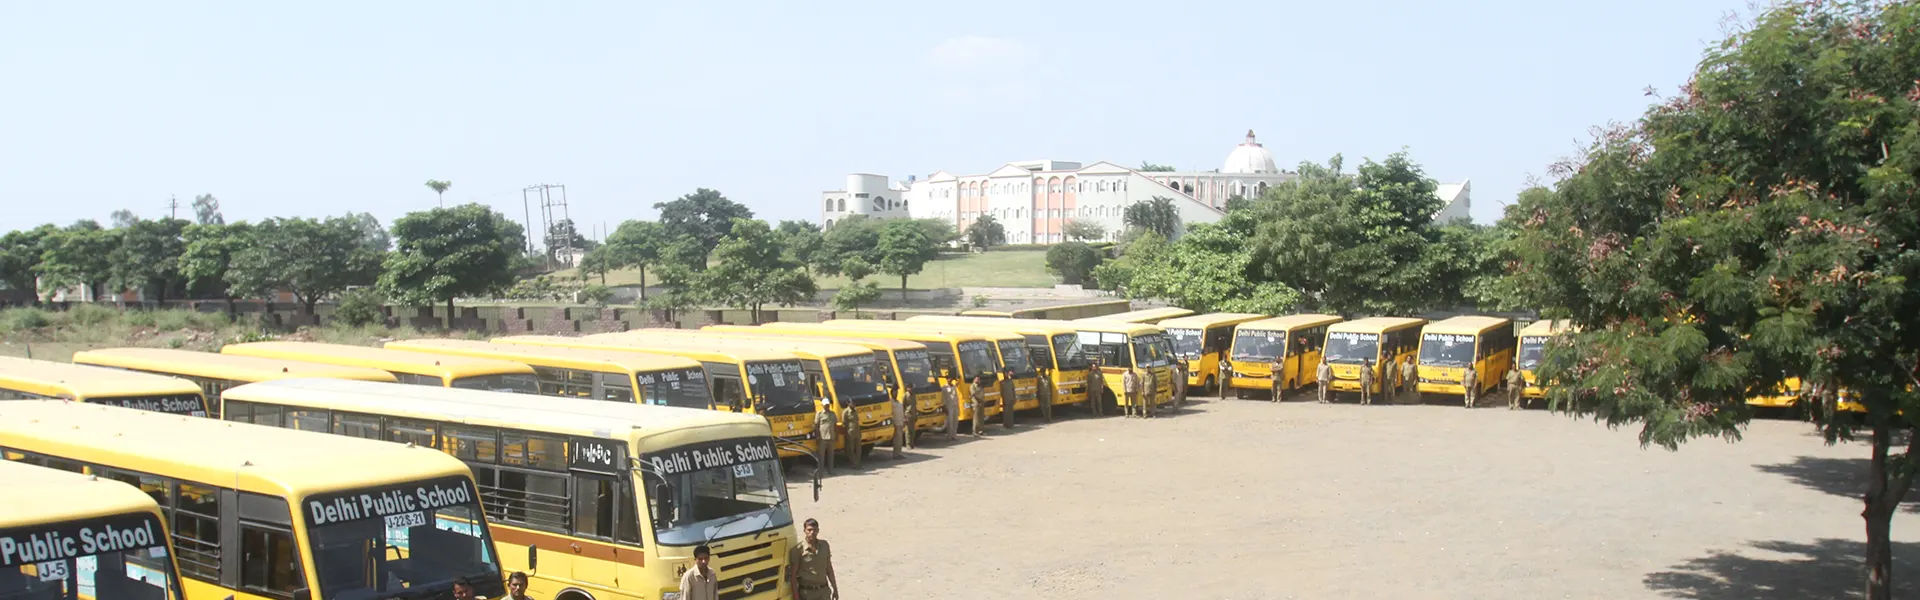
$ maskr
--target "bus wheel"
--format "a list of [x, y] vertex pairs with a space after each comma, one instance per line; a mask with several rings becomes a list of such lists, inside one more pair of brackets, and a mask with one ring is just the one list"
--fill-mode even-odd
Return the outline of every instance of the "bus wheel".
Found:
[[575, 591], [568, 591], [560, 594], [555, 600], [593, 600], [590, 595]]

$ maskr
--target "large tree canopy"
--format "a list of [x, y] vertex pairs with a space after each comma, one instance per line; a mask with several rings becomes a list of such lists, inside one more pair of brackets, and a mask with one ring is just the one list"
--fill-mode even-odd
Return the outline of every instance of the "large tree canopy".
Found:
[[511, 286], [515, 278], [514, 261], [525, 244], [524, 227], [480, 204], [467, 204], [451, 208], [438, 208], [409, 214], [395, 221], [393, 231], [398, 247], [386, 256], [379, 283], [382, 293], [398, 302], [420, 305], [442, 302], [446, 303], [448, 328], [453, 325], [454, 298], [496, 292]]
[[349, 286], [374, 284], [379, 275], [383, 254], [375, 249], [386, 242], [385, 234], [371, 238], [364, 219], [350, 216], [324, 219], [282, 218], [267, 219], [253, 226], [249, 243], [233, 257], [226, 278], [237, 296], [270, 297], [273, 292], [285, 291], [294, 295], [310, 315], [321, 299], [344, 290]]
[[1299, 291], [1302, 309], [1348, 314], [1413, 314], [1437, 308], [1451, 308], [1432, 291], [1444, 273], [1429, 272], [1428, 255], [1441, 236], [1431, 225], [1433, 214], [1441, 208], [1434, 182], [1401, 151], [1381, 162], [1365, 161], [1356, 174], [1342, 173], [1339, 155], [1324, 166], [1304, 162], [1299, 168], [1299, 177], [1271, 188], [1265, 198], [1251, 206], [1258, 222], [1252, 240], [1252, 261], [1264, 269], [1263, 277]]
[[791, 258], [772, 229], [763, 221], [739, 218], [728, 236], [713, 253], [716, 264], [704, 274], [702, 287], [711, 300], [749, 309], [753, 322], [758, 323], [763, 306], [770, 303], [789, 305], [809, 300], [817, 291], [813, 280], [803, 264]]
[[732, 230], [736, 219], [753, 219], [753, 212], [743, 205], [731, 201], [715, 190], [700, 188], [694, 192], [672, 201], [653, 205], [660, 211], [660, 222], [669, 236], [693, 240], [696, 251], [685, 256], [687, 266], [694, 270], [704, 270], [712, 252]]
[[[1858, 417], [1872, 444], [1863, 490], [1868, 598], [1892, 598], [1889, 520], [1913, 482], [1920, 436], [1911, 429], [1920, 410], [1920, 285], [1920, 107], [1920, 4], [1789, 3], [1770, 10], [1708, 52], [1689, 83], [1632, 125], [1605, 130], [1584, 156], [1561, 166], [1553, 193], [1524, 196], [1511, 217], [1519, 225], [1513, 288], [1546, 316], [1571, 318], [1583, 331], [1549, 350], [1540, 369], [1555, 407], [1615, 424], [1640, 423], [1642, 443], [1672, 447], [1698, 435], [1736, 438], [1749, 415], [1745, 398], [1778, 389], [1792, 377], [1845, 392], [1865, 409]], [[1831, 441], [1854, 434], [1849, 423], [1815, 412]], [[1902, 448], [1893, 448], [1897, 430], [1905, 434]]]

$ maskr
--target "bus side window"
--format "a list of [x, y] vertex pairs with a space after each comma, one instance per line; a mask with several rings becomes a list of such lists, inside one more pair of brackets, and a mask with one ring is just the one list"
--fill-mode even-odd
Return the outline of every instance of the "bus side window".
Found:
[[1203, 351], [1209, 353], [1227, 351], [1232, 344], [1234, 328], [1230, 327], [1219, 327], [1205, 331]]
[[717, 407], [725, 407], [744, 406], [743, 402], [745, 395], [740, 379], [736, 377], [715, 377], [712, 382], [714, 386], [714, 400]]

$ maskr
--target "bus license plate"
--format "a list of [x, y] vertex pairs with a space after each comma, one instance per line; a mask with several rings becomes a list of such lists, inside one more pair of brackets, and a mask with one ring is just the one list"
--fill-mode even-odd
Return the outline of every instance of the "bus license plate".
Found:
[[385, 520], [386, 527], [391, 530], [405, 530], [413, 527], [422, 526], [426, 524], [424, 513], [416, 511], [417, 512], [406, 513], [388, 516]]

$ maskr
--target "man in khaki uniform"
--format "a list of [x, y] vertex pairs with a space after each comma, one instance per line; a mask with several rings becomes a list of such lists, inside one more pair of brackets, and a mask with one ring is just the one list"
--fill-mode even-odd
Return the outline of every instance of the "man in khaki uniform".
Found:
[[1099, 360], [1095, 359], [1090, 362], [1087, 384], [1088, 404], [1093, 416], [1102, 416], [1104, 412], [1104, 396], [1106, 392], [1106, 384]]
[[694, 550], [695, 565], [682, 574], [680, 581], [680, 599], [685, 600], [717, 600], [718, 596], [717, 574], [710, 566], [711, 550], [709, 546], [700, 543]]
[[1525, 387], [1524, 374], [1517, 368], [1510, 368], [1507, 378], [1507, 383], [1509, 398], [1509, 406], [1510, 410], [1518, 410], [1522, 407], [1523, 397], [1523, 391]]
[[1188, 386], [1188, 373], [1185, 361], [1175, 361], [1172, 366], [1172, 377], [1174, 400], [1173, 407], [1176, 412], [1183, 408]]
[[1002, 424], [1004, 428], [1011, 429], [1015, 426], [1015, 406], [1017, 398], [1014, 373], [1011, 367], [1004, 368], [1000, 376], [999, 387], [1001, 391]]
[[947, 441], [951, 442], [957, 439], [957, 430], [959, 425], [960, 405], [958, 390], [952, 385], [943, 386], [943, 407], [946, 414], [945, 431]]
[[796, 600], [838, 600], [840, 596], [836, 577], [832, 564], [832, 554], [830, 546], [826, 541], [818, 538], [819, 525], [816, 519], [808, 518], [803, 525], [804, 539], [790, 550], [789, 559], [790, 586], [795, 592]]
[[1143, 411], [1142, 418], [1153, 418], [1154, 414], [1158, 391], [1159, 376], [1149, 369], [1143, 381], [1144, 386], [1142, 395], [1143, 401], [1142, 406]]
[[892, 413], [891, 417], [894, 435], [893, 440], [893, 459], [902, 459], [904, 447], [909, 444], [912, 431], [911, 424], [907, 417], [908, 406], [912, 403], [912, 399], [893, 392], [897, 391], [889, 385]]
[[1270, 370], [1270, 400], [1276, 403], [1281, 402], [1286, 392], [1284, 354], [1277, 354], [1272, 360], [1269, 366]]
[[986, 416], [986, 402], [984, 398], [985, 388], [983, 375], [974, 378], [969, 384], [969, 410], [971, 414], [972, 435], [977, 438], [984, 436]]
[[1318, 387], [1318, 402], [1324, 404], [1329, 402], [1330, 386], [1333, 377], [1333, 373], [1330, 364], [1323, 358], [1316, 369], [1316, 379]]
[[1141, 380], [1133, 369], [1129, 368], [1124, 373], [1122, 379], [1122, 385], [1126, 400], [1124, 408], [1126, 416], [1131, 417], [1140, 413], [1140, 396]]
[[1053, 405], [1056, 392], [1053, 386], [1052, 369], [1039, 369], [1039, 386], [1038, 391], [1040, 408], [1044, 422], [1051, 423], [1052, 419]]
[[1417, 370], [1411, 355], [1399, 363], [1399, 368], [1404, 388], [1403, 392], [1414, 399], [1417, 399], [1418, 394], [1417, 379]]
[[834, 443], [837, 438], [837, 421], [835, 412], [827, 401], [822, 399], [822, 405], [816, 413], [816, 434], [825, 471], [830, 474], [833, 470], [835, 461], [836, 448]]
[[1476, 403], [1478, 390], [1479, 386], [1477, 374], [1472, 364], [1468, 363], [1463, 370], [1461, 382], [1463, 389], [1463, 404], [1464, 408], [1473, 408]]
[[1375, 380], [1373, 365], [1369, 359], [1363, 359], [1362, 367], [1359, 374], [1360, 394], [1360, 405], [1370, 405], [1372, 399], [1373, 387]]

